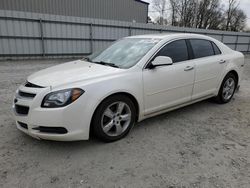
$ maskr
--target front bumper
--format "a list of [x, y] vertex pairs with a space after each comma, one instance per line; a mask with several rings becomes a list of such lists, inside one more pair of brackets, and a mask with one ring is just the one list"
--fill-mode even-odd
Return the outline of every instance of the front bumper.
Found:
[[34, 138], [39, 139], [59, 141], [71, 141], [82, 140], [86, 140], [89, 138], [87, 137], [83, 137], [84, 133], [80, 130], [79, 131], [71, 132], [64, 134], [60, 134], [46, 133], [42, 133], [37, 130], [35, 130], [31, 128], [29, 128], [33, 126], [34, 125], [28, 124], [27, 123], [28, 129], [26, 129], [20, 126], [19, 121], [16, 121], [16, 125], [18, 129], [30, 136]]
[[[13, 106], [12, 106], [17, 128], [23, 132], [35, 138], [40, 139], [52, 140], [61, 141], [66, 141], [85, 140], [89, 139], [89, 126], [91, 120], [89, 114], [85, 113], [86, 109], [83, 108], [84, 104], [83, 98], [81, 97], [76, 101], [69, 105], [65, 107], [59, 108], [41, 108], [40, 106], [43, 98], [49, 91], [50, 93], [50, 88], [30, 88], [21, 86], [16, 93], [14, 100]], [[35, 95], [34, 97], [23, 97], [19, 95], [19, 91], [26, 93], [31, 93]], [[58, 130], [67, 130], [62, 132], [54, 131], [50, 130]], [[17, 106], [21, 108], [21, 110], [17, 110]], [[44, 129], [40, 129], [41, 126]], [[27, 110], [23, 110], [23, 108]]]

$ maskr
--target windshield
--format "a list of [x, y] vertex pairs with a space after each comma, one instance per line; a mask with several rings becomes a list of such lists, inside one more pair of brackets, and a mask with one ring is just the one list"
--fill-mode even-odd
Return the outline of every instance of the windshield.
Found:
[[133, 66], [159, 41], [159, 39], [143, 38], [126, 38], [118, 41], [114, 43], [114, 44], [100, 52], [89, 56], [88, 60], [95, 63], [110, 65], [121, 68], [129, 68]]

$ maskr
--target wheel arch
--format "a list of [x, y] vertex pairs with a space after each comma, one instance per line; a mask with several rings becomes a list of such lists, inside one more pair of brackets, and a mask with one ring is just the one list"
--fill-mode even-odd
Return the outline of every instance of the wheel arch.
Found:
[[239, 73], [238, 75], [237, 71], [233, 70], [230, 70], [225, 76], [229, 74], [230, 73], [231, 73], [235, 76], [237, 81], [236, 86], [237, 88], [239, 81]]
[[117, 95], [122, 95], [126, 96], [132, 101], [135, 106], [136, 110], [136, 121], [138, 120], [140, 109], [139, 104], [135, 96], [130, 93], [126, 92], [119, 92], [112, 94], [107, 97], [104, 97], [106, 98], [101, 101], [101, 102], [107, 98], [110, 97]]
[[140, 111], [140, 107], [138, 101], [135, 96], [130, 93], [126, 92], [118, 92], [110, 94], [109, 95], [105, 97], [101, 100], [99, 102], [96, 106], [93, 114], [92, 114], [90, 126], [90, 134], [92, 131], [92, 126], [93, 128], [92, 124], [94, 115], [95, 114], [97, 109], [103, 101], [110, 97], [117, 95], [122, 95], [126, 96], [132, 101], [135, 106], [136, 110], [136, 123], [138, 120]]
[[218, 82], [217, 89], [214, 94], [215, 94], [216, 97], [219, 93], [219, 91], [225, 77], [230, 73], [231, 73], [235, 76], [237, 80], [236, 86], [237, 88], [239, 83], [240, 77], [240, 75], [238, 71], [236, 70], [238, 69], [232, 68], [228, 70], [226, 70], [224, 71], [220, 78], [220, 81]]

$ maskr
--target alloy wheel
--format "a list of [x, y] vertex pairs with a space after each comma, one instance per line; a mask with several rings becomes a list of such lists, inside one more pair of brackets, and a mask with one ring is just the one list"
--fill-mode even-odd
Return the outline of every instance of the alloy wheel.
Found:
[[101, 121], [101, 125], [104, 133], [108, 135], [109, 136], [118, 136], [120, 135], [127, 130], [131, 121], [131, 110], [129, 106], [124, 102], [119, 101], [119, 102], [112, 103], [112, 104], [107, 107], [104, 111], [102, 115]]
[[232, 96], [234, 92], [235, 88], [235, 82], [233, 78], [229, 77], [225, 82], [223, 86], [222, 95], [224, 99], [225, 100], [229, 100]]

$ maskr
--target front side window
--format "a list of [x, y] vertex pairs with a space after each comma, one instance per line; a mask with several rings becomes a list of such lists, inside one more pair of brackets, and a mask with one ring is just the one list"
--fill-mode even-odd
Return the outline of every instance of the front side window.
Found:
[[117, 66], [115, 67], [124, 68], [129, 68], [135, 65], [146, 53], [160, 41], [160, 39], [146, 38], [126, 38], [118, 41], [114, 43], [114, 44], [100, 52], [96, 54], [91, 55], [87, 58], [91, 61], [95, 63], [104, 63], [108, 65], [111, 64]]
[[187, 46], [185, 40], [176, 40], [178, 41], [174, 41], [168, 44], [164, 47], [157, 53], [155, 57], [160, 56], [166, 56], [170, 57], [173, 61], [174, 63], [188, 60], [189, 59], [188, 54]]
[[201, 39], [191, 39], [190, 42], [193, 50], [194, 56], [194, 58], [200, 58], [214, 55], [214, 50], [212, 45], [210, 41]]

